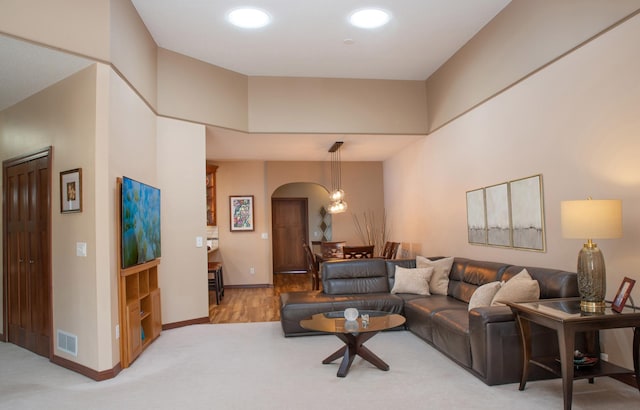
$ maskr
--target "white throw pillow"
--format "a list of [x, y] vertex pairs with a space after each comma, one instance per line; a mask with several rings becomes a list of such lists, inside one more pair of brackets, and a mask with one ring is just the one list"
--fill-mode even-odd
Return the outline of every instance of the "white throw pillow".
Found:
[[422, 295], [430, 295], [429, 286], [429, 280], [431, 277], [434, 270], [433, 268], [418, 268], [412, 269], [396, 266], [395, 273], [395, 279], [393, 288], [391, 291], [392, 294], [399, 293], [408, 293]]
[[479, 307], [485, 307], [490, 306], [496, 293], [501, 289], [502, 283], [498, 281], [494, 281], [483, 285], [477, 288], [472, 295], [469, 302], [468, 310]]
[[523, 269], [520, 273], [503, 283], [500, 289], [494, 297], [491, 303], [492, 306], [503, 305], [507, 302], [519, 302], [537, 300], [540, 298], [540, 290], [538, 280], [533, 280], [527, 270]]
[[447, 295], [448, 291], [449, 275], [454, 261], [454, 257], [450, 257], [432, 261], [429, 259], [422, 256], [416, 256], [416, 268], [424, 268], [433, 267], [434, 271], [429, 284], [431, 294]]

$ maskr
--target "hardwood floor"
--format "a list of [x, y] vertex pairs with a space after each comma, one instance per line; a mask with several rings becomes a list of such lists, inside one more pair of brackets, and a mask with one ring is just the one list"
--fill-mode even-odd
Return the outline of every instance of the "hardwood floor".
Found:
[[209, 291], [209, 313], [210, 323], [239, 323], [273, 321], [280, 321], [280, 294], [285, 292], [304, 291], [313, 289], [310, 274], [276, 273], [274, 277], [274, 286], [261, 288], [225, 288], [225, 293], [220, 305], [215, 305], [215, 295], [213, 291]]

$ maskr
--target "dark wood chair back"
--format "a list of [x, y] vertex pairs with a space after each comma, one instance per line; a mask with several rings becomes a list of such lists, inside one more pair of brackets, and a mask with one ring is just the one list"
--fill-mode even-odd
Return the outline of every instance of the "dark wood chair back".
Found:
[[305, 253], [307, 264], [307, 269], [311, 275], [312, 283], [312, 290], [318, 290], [320, 281], [318, 269], [318, 265], [311, 249], [307, 243], [304, 241], [302, 245]]
[[388, 242], [390, 241], [386, 242], [383, 250], [382, 257], [384, 259], [395, 259], [399, 248], [400, 243], [398, 242]]
[[321, 251], [323, 260], [332, 259], [340, 259], [344, 258], [343, 248], [345, 245], [346, 241], [338, 241], [332, 242], [322, 241], [321, 244]]
[[372, 258], [374, 253], [374, 245], [368, 245], [364, 246], [343, 246], [344, 259], [359, 259]]

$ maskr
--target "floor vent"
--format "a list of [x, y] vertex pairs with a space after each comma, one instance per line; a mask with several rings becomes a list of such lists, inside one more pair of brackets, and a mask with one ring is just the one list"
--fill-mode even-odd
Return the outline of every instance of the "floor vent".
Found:
[[77, 336], [57, 329], [57, 348], [60, 350], [70, 354], [77, 357]]

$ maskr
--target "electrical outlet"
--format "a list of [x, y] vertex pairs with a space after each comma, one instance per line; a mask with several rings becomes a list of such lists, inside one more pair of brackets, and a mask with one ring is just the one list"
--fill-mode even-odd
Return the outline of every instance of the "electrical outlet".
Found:
[[600, 353], [600, 359], [603, 361], [607, 361], [609, 360], [608, 355], [607, 353]]
[[250, 267], [249, 272], [249, 273], [253, 275], [254, 273], [255, 275], [255, 269], [254, 267]]
[[196, 238], [196, 247], [200, 248], [203, 247], [203, 237], [199, 236], [197, 237]]
[[81, 242], [77, 242], [76, 245], [76, 255], [80, 257], [86, 257], [87, 255], [87, 243]]

